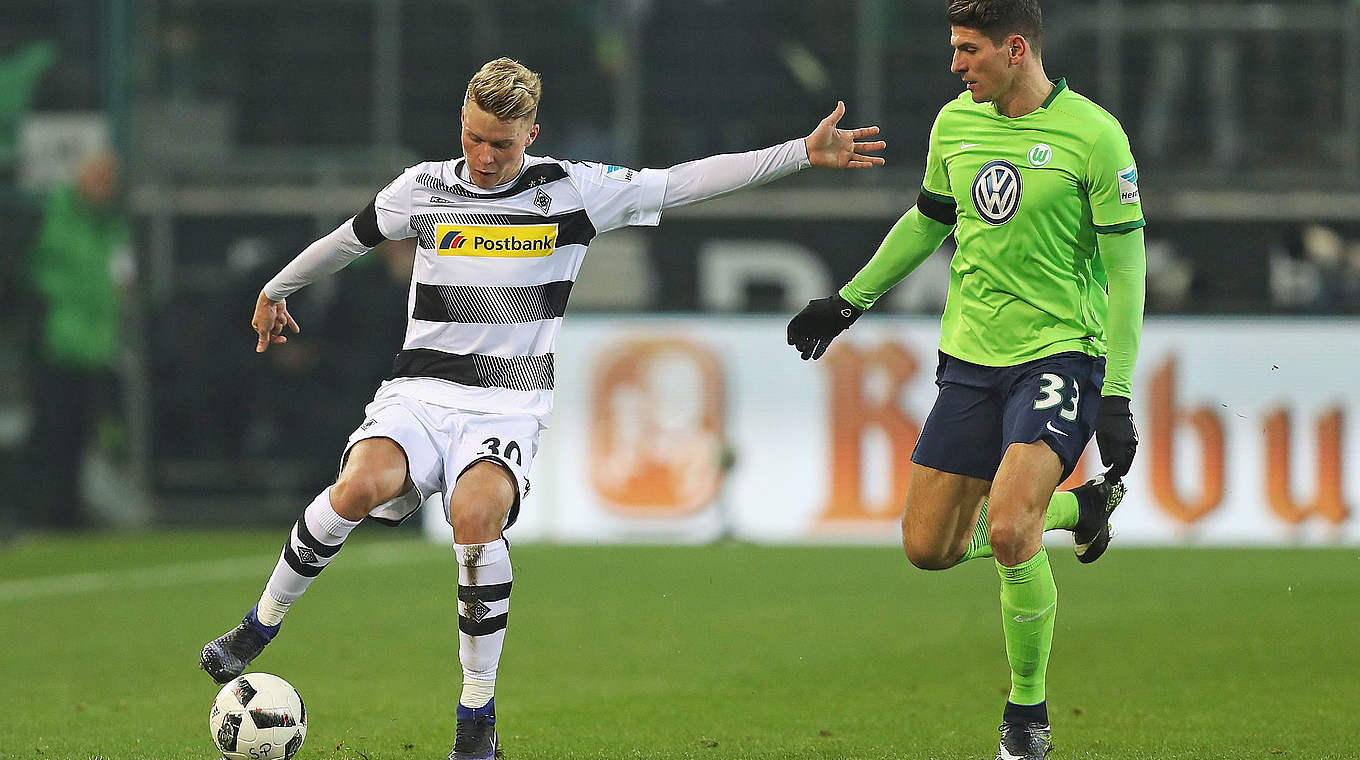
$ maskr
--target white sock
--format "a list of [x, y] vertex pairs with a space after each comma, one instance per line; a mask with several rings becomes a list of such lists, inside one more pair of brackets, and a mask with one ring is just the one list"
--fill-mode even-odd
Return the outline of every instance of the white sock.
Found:
[[257, 606], [257, 619], [266, 626], [279, 625], [291, 604], [277, 601], [267, 590], [261, 596]]
[[459, 566], [458, 610], [459, 614], [459, 655], [464, 675], [462, 705], [475, 708], [483, 706], [492, 698], [507, 624], [512, 572], [508, 546], [504, 539], [485, 544], [454, 544]]
[[293, 601], [299, 598], [318, 574], [330, 563], [350, 533], [360, 522], [344, 519], [336, 513], [330, 501], [331, 488], [327, 488], [309, 504], [291, 530], [275, 568], [266, 585], [257, 614], [262, 624], [277, 626]]
[[494, 697], [495, 681], [481, 681], [473, 679], [465, 679], [459, 701], [461, 705], [471, 708], [479, 708], [484, 706]]

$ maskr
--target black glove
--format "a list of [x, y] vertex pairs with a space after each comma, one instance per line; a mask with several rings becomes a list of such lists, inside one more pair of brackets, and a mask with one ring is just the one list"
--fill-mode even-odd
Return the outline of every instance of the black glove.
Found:
[[833, 338], [851, 326], [864, 311], [835, 294], [826, 298], [811, 300], [805, 308], [792, 318], [788, 326], [787, 342], [799, 351], [802, 359], [818, 359], [823, 355]]
[[1102, 396], [1098, 412], [1095, 435], [1103, 464], [1109, 468], [1105, 476], [1110, 480], [1116, 480], [1124, 476], [1129, 470], [1137, 448], [1138, 438], [1129, 406], [1130, 399], [1119, 396]]

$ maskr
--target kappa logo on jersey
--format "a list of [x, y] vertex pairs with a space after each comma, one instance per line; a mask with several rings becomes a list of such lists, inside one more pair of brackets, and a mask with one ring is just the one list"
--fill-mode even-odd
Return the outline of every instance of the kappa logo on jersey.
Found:
[[436, 226], [437, 256], [506, 257], [546, 257], [553, 253], [558, 233], [558, 224], [503, 226], [439, 224]]
[[630, 183], [637, 173], [634, 169], [616, 165], [607, 165], [605, 168], [605, 176], [614, 179]]
[[1136, 163], [1118, 172], [1118, 186], [1120, 193], [1120, 203], [1125, 205], [1140, 203], [1140, 197], [1138, 185], [1138, 177]]
[[972, 199], [974, 207], [981, 218], [991, 225], [998, 226], [1006, 223], [1013, 217], [1018, 209], [1022, 193], [1022, 181], [1019, 169], [1007, 161], [998, 159], [989, 162], [980, 169], [972, 184]]

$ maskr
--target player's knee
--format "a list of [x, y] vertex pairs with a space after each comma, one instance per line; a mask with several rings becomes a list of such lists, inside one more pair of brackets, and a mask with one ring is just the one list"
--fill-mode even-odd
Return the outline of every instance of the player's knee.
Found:
[[919, 569], [926, 570], [943, 570], [952, 567], [958, 558], [945, 548], [914, 541], [905, 535], [903, 545], [907, 557], [910, 563]]
[[989, 543], [992, 548], [994, 555], [999, 560], [1016, 555], [1021, 552], [1029, 539], [1020, 528], [1018, 524], [1012, 521], [994, 519], [989, 525]]
[[502, 466], [493, 462], [479, 462], [468, 469], [457, 481], [450, 500], [449, 520], [454, 532], [455, 540], [460, 543], [482, 543], [494, 540], [499, 537], [501, 528], [516, 498], [516, 491], [512, 478]]
[[487, 543], [499, 537], [506, 513], [487, 500], [463, 504], [452, 510], [450, 521], [456, 543]]
[[344, 472], [331, 489], [331, 503], [340, 516], [353, 520], [367, 516], [373, 509], [391, 498], [385, 494], [386, 489], [377, 477], [363, 470]]

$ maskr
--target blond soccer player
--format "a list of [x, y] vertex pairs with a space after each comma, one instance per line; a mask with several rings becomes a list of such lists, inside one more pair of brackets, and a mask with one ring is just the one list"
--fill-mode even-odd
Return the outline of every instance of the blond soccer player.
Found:
[[303, 251], [262, 288], [252, 318], [259, 353], [287, 340], [284, 330], [301, 331], [285, 300], [299, 289], [342, 268], [383, 240], [417, 238], [416, 258], [406, 309], [409, 321], [404, 344], [341, 456], [340, 477], [309, 504], [295, 523], [261, 597], [239, 626], [204, 646], [200, 664], [220, 684], [237, 677], [277, 634], [290, 606], [337, 554], [351, 531], [366, 517], [393, 524], [407, 519], [430, 494], [441, 493], [458, 569], [458, 637], [463, 676], [452, 759], [487, 760], [498, 753], [494, 692], [507, 623], [513, 573], [504, 531], [515, 522], [528, 491], [528, 474], [551, 411], [555, 340], [574, 280], [594, 236], [624, 226], [657, 226], [664, 211], [766, 183], [808, 167], [868, 168], [882, 164], [882, 141], [859, 142], [878, 133], [878, 127], [841, 130], [842, 102], [807, 136], [751, 152], [711, 156], [664, 169], [641, 169], [528, 155], [541, 129], [535, 118], [541, 93], [540, 76], [517, 62], [503, 58], [486, 63], [469, 81], [462, 110], [462, 158], [420, 163], [405, 170], [353, 217]]

